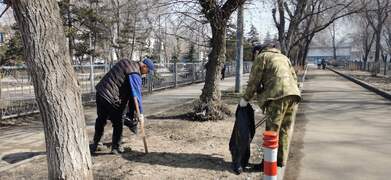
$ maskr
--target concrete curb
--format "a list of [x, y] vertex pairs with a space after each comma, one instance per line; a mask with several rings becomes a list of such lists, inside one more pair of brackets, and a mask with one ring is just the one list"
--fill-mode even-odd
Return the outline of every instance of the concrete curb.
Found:
[[[289, 135], [288, 146], [288, 153], [287, 162], [289, 159], [290, 147], [295, 125], [297, 111], [299, 108], [299, 104], [298, 104], [296, 105], [295, 105], [292, 117], [292, 122], [290, 130], [288, 133], [291, 135]], [[300, 82], [299, 81], [299, 86], [300, 92], [302, 92], [304, 87], [304, 84], [308, 68], [308, 66], [306, 66], [305, 69], [303, 76]], [[278, 168], [278, 180], [283, 180], [285, 175], [285, 171], [287, 167], [287, 165], [281, 168]]]
[[353, 82], [375, 93], [389, 100], [391, 100], [391, 93], [389, 93], [374, 86], [370, 84], [358, 79], [348, 75], [342, 73], [334, 69], [330, 68], [327, 68], [331, 71]]

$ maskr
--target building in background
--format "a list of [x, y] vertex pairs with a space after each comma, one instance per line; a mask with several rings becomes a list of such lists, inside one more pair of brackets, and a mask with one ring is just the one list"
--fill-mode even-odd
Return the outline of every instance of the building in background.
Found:
[[[334, 51], [333, 47], [325, 46], [316, 46], [316, 45], [310, 47], [307, 55], [307, 61], [310, 62], [314, 63], [319, 59], [324, 59], [327, 61], [333, 61], [334, 59]], [[336, 47], [336, 57], [335, 61], [339, 62], [353, 60], [352, 55], [353, 49], [351, 44], [342, 44]]]
[[12, 36], [13, 32], [12, 33], [12, 28], [10, 26], [6, 25], [0, 25], [0, 46], [2, 46], [8, 41], [9, 41]]

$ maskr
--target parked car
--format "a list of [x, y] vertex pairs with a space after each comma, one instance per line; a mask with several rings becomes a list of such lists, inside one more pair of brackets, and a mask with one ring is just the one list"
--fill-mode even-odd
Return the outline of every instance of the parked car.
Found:
[[94, 64], [104, 64], [105, 62], [105, 60], [101, 58], [97, 57], [96, 57], [94, 61]]

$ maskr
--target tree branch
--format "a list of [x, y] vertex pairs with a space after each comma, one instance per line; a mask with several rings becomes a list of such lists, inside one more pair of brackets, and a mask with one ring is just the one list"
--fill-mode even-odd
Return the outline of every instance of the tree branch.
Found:
[[224, 4], [221, 9], [222, 16], [223, 17], [221, 18], [228, 19], [233, 12], [241, 5], [242, 5], [247, 1], [245, 0], [227, 0]]

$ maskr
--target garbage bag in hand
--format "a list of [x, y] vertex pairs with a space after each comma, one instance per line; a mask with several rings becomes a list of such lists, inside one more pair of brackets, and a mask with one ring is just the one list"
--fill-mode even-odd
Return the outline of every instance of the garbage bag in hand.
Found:
[[235, 172], [239, 174], [243, 168], [247, 166], [249, 161], [250, 155], [250, 144], [254, 136], [255, 132], [254, 114], [254, 110], [249, 103], [246, 107], [242, 107], [238, 106], [236, 110], [236, 118], [234, 126], [229, 144], [229, 148], [231, 153], [232, 159], [232, 167]]
[[129, 113], [125, 114], [127, 115], [123, 115], [123, 121], [124, 125], [128, 127], [132, 133], [137, 134], [138, 133], [137, 128], [138, 123], [137, 119], [135, 119], [133, 114]]

